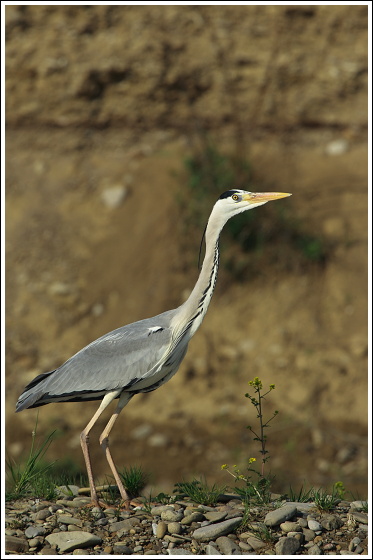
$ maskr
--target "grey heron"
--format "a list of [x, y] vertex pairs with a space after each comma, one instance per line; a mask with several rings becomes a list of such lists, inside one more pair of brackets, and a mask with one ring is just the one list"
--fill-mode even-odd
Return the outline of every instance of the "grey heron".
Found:
[[27, 385], [17, 401], [16, 412], [52, 403], [102, 400], [98, 409], [82, 432], [80, 439], [89, 481], [92, 503], [99, 506], [98, 496], [95, 486], [89, 450], [89, 433], [103, 412], [114, 399], [120, 399], [100, 437], [99, 442], [104, 451], [122, 499], [128, 504], [129, 498], [114, 463], [109, 447], [109, 435], [121, 411], [135, 394], [153, 391], [168, 381], [177, 371], [186, 353], [189, 341], [201, 324], [210, 302], [215, 286], [219, 263], [219, 238], [222, 228], [229, 219], [239, 213], [261, 206], [269, 201], [287, 197], [291, 194], [274, 192], [254, 193], [233, 188], [223, 193], [214, 205], [205, 229], [205, 255], [198, 279], [188, 299], [178, 307], [150, 318], [141, 320], [109, 332], [86, 346], [55, 370], [40, 374]]

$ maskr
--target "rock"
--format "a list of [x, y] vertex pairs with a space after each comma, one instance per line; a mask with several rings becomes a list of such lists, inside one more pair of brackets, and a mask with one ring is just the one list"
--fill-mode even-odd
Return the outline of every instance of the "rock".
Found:
[[184, 544], [185, 542], [184, 540], [176, 536], [170, 535], [165, 535], [164, 540], [170, 542], [170, 543], [179, 544]]
[[177, 511], [173, 510], [166, 510], [161, 513], [161, 518], [163, 521], [172, 522], [178, 522], [182, 520], [184, 516], [182, 509]]
[[75, 485], [62, 485], [64, 486], [60, 486], [56, 487], [56, 490], [59, 496], [78, 496], [79, 487]]
[[167, 528], [169, 533], [172, 534], [180, 534], [181, 532], [181, 526], [179, 522], [172, 522], [170, 523], [169, 523]]
[[319, 522], [314, 519], [309, 519], [308, 522], [308, 528], [313, 531], [322, 531], [322, 527]]
[[291, 504], [287, 504], [277, 509], [272, 511], [271, 511], [265, 516], [264, 522], [266, 525], [271, 527], [279, 525], [284, 522], [290, 519], [295, 515], [297, 511], [297, 507]]
[[182, 524], [185, 525], [189, 525], [194, 522], [200, 522], [204, 520], [205, 520], [205, 515], [200, 512], [192, 512], [192, 513], [184, 517], [181, 521]]
[[360, 511], [364, 509], [366, 507], [367, 503], [366, 501], [358, 500], [356, 501], [351, 502], [350, 507], [351, 507], [351, 511], [354, 510]]
[[350, 541], [348, 549], [350, 551], [354, 551], [358, 544], [359, 545], [361, 541], [361, 539], [359, 537], [355, 537]]
[[280, 528], [283, 532], [288, 533], [292, 531], [301, 531], [301, 528], [298, 523], [294, 522], [286, 521], [285, 522], [280, 524]]
[[254, 550], [256, 550], [265, 546], [265, 543], [260, 539], [254, 536], [252, 536], [247, 539], [247, 544]]
[[226, 518], [227, 520], [236, 517], [242, 517], [243, 513], [243, 509], [234, 509], [232, 510], [227, 512]]
[[29, 539], [39, 536], [43, 536], [45, 533], [46, 532], [44, 527], [41, 526], [37, 527], [33, 526], [29, 526], [25, 531], [25, 536]]
[[90, 498], [82, 497], [76, 497], [78, 498], [74, 498], [72, 502], [70, 502], [70, 507], [81, 508], [85, 506], [91, 502], [91, 500]]
[[55, 549], [48, 546], [46, 546], [37, 554], [41, 555], [45, 555], [49, 556], [54, 555], [58, 555], [58, 553]]
[[325, 153], [328, 155], [332, 156], [336, 156], [344, 154], [348, 149], [349, 148], [349, 144], [347, 140], [343, 138], [329, 142], [327, 145], [325, 149]]
[[229, 538], [225, 536], [220, 537], [216, 539], [216, 544], [218, 545], [219, 549], [223, 555], [241, 555], [241, 551], [236, 543], [235, 543]]
[[5, 551], [9, 553], [23, 553], [28, 552], [29, 548], [29, 546], [26, 540], [13, 536], [8, 536], [8, 534], [5, 538]]
[[221, 554], [212, 544], [208, 544], [206, 547], [205, 552], [206, 555], [210, 556], [221, 555]]
[[239, 544], [239, 546], [243, 551], [248, 552], [252, 552], [252, 547], [247, 543], [240, 541]]
[[101, 198], [105, 206], [110, 209], [114, 209], [120, 206], [125, 198], [127, 194], [127, 189], [122, 185], [115, 185], [115, 186], [107, 188], [101, 193]]
[[[317, 544], [314, 544], [313, 546], [309, 548], [307, 554], [310, 555], [314, 556], [318, 556], [322, 554], [322, 550], [320, 548]], [[340, 552], [342, 555], [342, 550]]]
[[75, 525], [81, 527], [82, 527], [82, 520], [80, 519], [75, 518], [71, 516], [62, 514], [57, 517], [57, 522], [61, 524], [71, 525]]
[[297, 512], [302, 513], [300, 514], [306, 513], [310, 513], [310, 511], [315, 510], [316, 512], [316, 506], [314, 502], [286, 502], [285, 506], [292, 506], [296, 507]]
[[206, 512], [204, 515], [204, 517], [208, 520], [212, 522], [217, 522], [221, 521], [227, 517], [227, 511], [223, 511], [219, 512]]
[[353, 516], [356, 521], [360, 523], [368, 524], [368, 516], [366, 513], [360, 512], [353, 512]]
[[174, 507], [169, 505], [163, 505], [159, 506], [156, 506], [151, 509], [151, 515], [154, 516], [160, 516], [162, 512], [169, 510], [170, 510], [174, 511]]
[[237, 517], [218, 523], [205, 526], [195, 530], [192, 535], [195, 540], [203, 542], [206, 541], [213, 540], [221, 536], [223, 536], [229, 533], [239, 526], [240, 522], [241, 524], [242, 517]]
[[114, 543], [113, 548], [113, 550], [114, 554], [118, 554], [123, 555], [127, 554], [130, 555], [133, 553], [133, 549], [129, 548], [125, 542], [117, 541], [119, 542]]
[[121, 531], [124, 532], [122, 533], [127, 532], [135, 526], [140, 524], [140, 522], [137, 518], [133, 517], [132, 518], [126, 519], [122, 521], [115, 522], [109, 525], [109, 529], [110, 533]]
[[167, 525], [164, 521], [160, 521], [157, 525], [156, 528], [156, 532], [155, 536], [160, 539], [164, 539], [163, 538], [167, 532]]
[[305, 541], [303, 532], [298, 532], [292, 531], [288, 533], [287, 536], [290, 537], [294, 538], [299, 541], [300, 544], [303, 544], [304, 541], [304, 539]]
[[59, 550], [62, 553], [70, 552], [77, 548], [86, 548], [95, 546], [102, 543], [102, 539], [101, 538], [93, 534], [83, 531], [76, 531], [70, 532], [53, 533], [45, 537], [46, 541], [51, 545], [55, 545]]
[[286, 556], [288, 555], [292, 555], [299, 550], [300, 546], [300, 542], [297, 539], [289, 537], [281, 537], [275, 546], [276, 554], [277, 555], [282, 555]]
[[306, 542], [312, 541], [315, 537], [316, 536], [315, 532], [307, 528], [303, 528], [302, 531], [304, 535], [305, 541], [308, 541]]
[[331, 515], [333, 514], [329, 515], [323, 516], [320, 522], [323, 528], [329, 531], [335, 530], [341, 527], [342, 527], [343, 523], [341, 519], [336, 515]]
[[181, 548], [173, 548], [170, 553], [173, 555], [193, 555], [193, 554], [190, 550]]
[[40, 540], [36, 538], [33, 538], [28, 541], [28, 543], [30, 548], [37, 547], [41, 544]]
[[40, 510], [31, 516], [31, 518], [35, 521], [40, 520], [44, 521], [46, 519], [51, 516], [51, 512], [46, 508]]

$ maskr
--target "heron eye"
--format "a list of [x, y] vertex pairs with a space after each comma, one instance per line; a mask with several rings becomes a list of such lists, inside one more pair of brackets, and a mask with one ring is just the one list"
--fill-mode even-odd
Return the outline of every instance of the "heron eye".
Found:
[[237, 194], [233, 194], [232, 197], [232, 198], [234, 201], [238, 201], [239, 200], [239, 196]]

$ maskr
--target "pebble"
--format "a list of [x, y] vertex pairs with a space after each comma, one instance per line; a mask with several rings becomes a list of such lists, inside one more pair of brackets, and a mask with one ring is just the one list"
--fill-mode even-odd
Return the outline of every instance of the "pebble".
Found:
[[53, 533], [47, 536], [46, 539], [51, 546], [56, 546], [61, 553], [66, 553], [72, 551], [77, 548], [87, 548], [92, 547], [96, 545], [101, 544], [102, 540], [101, 538], [97, 536], [87, 532], [81, 531], [70, 533], [65, 532], [57, 533]]
[[314, 531], [307, 528], [303, 528], [302, 530], [305, 540], [306, 541], [308, 542], [313, 540], [314, 539], [316, 535]]
[[295, 522], [286, 521], [286, 522], [280, 524], [280, 528], [283, 532], [288, 533], [294, 531], [301, 531], [301, 528], [299, 524]]
[[118, 554], [122, 555], [126, 554], [130, 555], [133, 553], [133, 549], [127, 546], [126, 542], [123, 542], [119, 541], [115, 543], [114, 542], [113, 550], [114, 554]]
[[184, 525], [189, 525], [193, 523], [194, 522], [199, 522], [204, 520], [205, 518], [204, 514], [203, 514], [200, 512], [194, 512], [189, 515], [183, 518], [182, 517], [181, 523]]
[[217, 538], [216, 543], [218, 546], [221, 553], [221, 554], [226, 555], [232, 555], [241, 554], [241, 551], [239, 547], [234, 541], [229, 538], [225, 536], [220, 536], [222, 537]]
[[[187, 555], [230, 556], [281, 555], [286, 556], [304, 554], [312, 556], [325, 555], [367, 555], [368, 545], [368, 514], [361, 510], [366, 508], [365, 503], [360, 509], [347, 502], [340, 503], [332, 512], [324, 513], [317, 510], [312, 504], [284, 503], [280, 508], [274, 509], [274, 504], [250, 507], [251, 517], [248, 524], [242, 526], [243, 504], [235, 497], [225, 497], [215, 506], [197, 505], [182, 499], [174, 504], [155, 504], [150, 509], [140, 506], [131, 511], [122, 510], [115, 506], [101, 510], [97, 508], [81, 509], [73, 503], [76, 498], [49, 502], [29, 500], [7, 503], [5, 518], [6, 551], [11, 554], [22, 554], [51, 556], [64, 554], [81, 555], [93, 554], [118, 556], [141, 555]], [[273, 539], [265, 542], [259, 538], [261, 532], [270, 530]]]
[[254, 536], [252, 536], [247, 539], [247, 544], [252, 548], [250, 549], [256, 550], [261, 548], [266, 545], [265, 544], [262, 540]]
[[308, 550], [308, 555], [317, 556], [318, 556], [322, 554], [322, 550], [320, 548], [317, 544], [313, 544]]
[[69, 525], [73, 525], [77, 526], [82, 527], [82, 520], [75, 518], [71, 516], [65, 515], [60, 515], [58, 516], [57, 517], [57, 523]]
[[163, 521], [161, 521], [157, 524], [156, 529], [155, 536], [158, 538], [162, 539], [165, 535], [167, 532], [167, 524]]
[[121, 205], [125, 198], [128, 192], [125, 186], [121, 185], [114, 185], [114, 186], [107, 188], [101, 193], [101, 197], [102, 201], [106, 207], [110, 209], [114, 209]]
[[221, 512], [206, 512], [204, 515], [204, 517], [208, 520], [212, 522], [218, 522], [224, 520], [227, 516], [228, 512], [227, 511], [223, 511]]
[[195, 530], [192, 535], [195, 540], [204, 542], [209, 540], [218, 538], [219, 536], [223, 536], [227, 534], [231, 531], [238, 527], [241, 521], [242, 517], [236, 518], [238, 517], [218, 523], [209, 525]]
[[313, 531], [317, 532], [322, 530], [322, 526], [319, 522], [314, 519], [310, 519], [309, 521], [308, 519], [308, 528]]
[[323, 528], [329, 531], [335, 530], [341, 527], [343, 524], [342, 520], [338, 517], [338, 516], [330, 514], [332, 515], [327, 515], [322, 518], [320, 522]]
[[361, 511], [367, 506], [367, 502], [366, 501], [359, 500], [351, 502], [350, 506], [351, 510]]
[[46, 531], [44, 527], [39, 527], [29, 526], [25, 531], [25, 536], [29, 539], [39, 536], [40, 536], [44, 535]]
[[344, 154], [349, 148], [349, 144], [347, 140], [343, 138], [342, 138], [331, 141], [327, 144], [325, 148], [325, 153], [330, 156], [336, 156]]
[[167, 529], [170, 534], [180, 534], [181, 532], [181, 524], [178, 522], [171, 522], [170, 524], [169, 522]]
[[264, 519], [264, 523], [268, 526], [273, 527], [279, 525], [284, 522], [290, 519], [295, 515], [297, 511], [297, 506], [290, 504], [291, 505], [286, 504], [279, 508], [269, 512]]
[[208, 544], [205, 549], [206, 555], [213, 556], [217, 555], [221, 555], [221, 553], [212, 545], [214, 544]]
[[298, 539], [297, 539], [290, 537], [281, 537], [275, 546], [276, 554], [277, 555], [292, 555], [296, 552], [297, 552], [300, 547], [300, 543], [299, 543]]
[[161, 513], [161, 519], [165, 521], [172, 522], [177, 522], [181, 521], [184, 516], [182, 511], [166, 510]]
[[6, 536], [5, 541], [5, 548], [6, 552], [14, 552], [19, 553], [28, 552], [29, 546], [26, 540], [13, 536]]
[[353, 517], [355, 520], [356, 521], [360, 523], [367, 524], [368, 522], [368, 516], [366, 513], [360, 512], [355, 511], [354, 513], [353, 511]]

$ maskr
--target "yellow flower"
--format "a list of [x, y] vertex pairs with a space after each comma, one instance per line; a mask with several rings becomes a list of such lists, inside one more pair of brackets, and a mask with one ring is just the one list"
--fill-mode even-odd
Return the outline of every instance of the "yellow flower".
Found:
[[249, 460], [249, 464], [253, 464], [251, 463], [256, 462], [256, 458], [250, 458]]
[[258, 389], [262, 389], [262, 384], [261, 380], [257, 377], [256, 376], [253, 380], [248, 382], [249, 385], [254, 387]]
[[272, 383], [269, 387], [271, 391], [272, 390], [275, 389], [275, 385], [273, 384]]
[[227, 464], [223, 464], [221, 467], [222, 471], [223, 470], [228, 468], [228, 465]]

